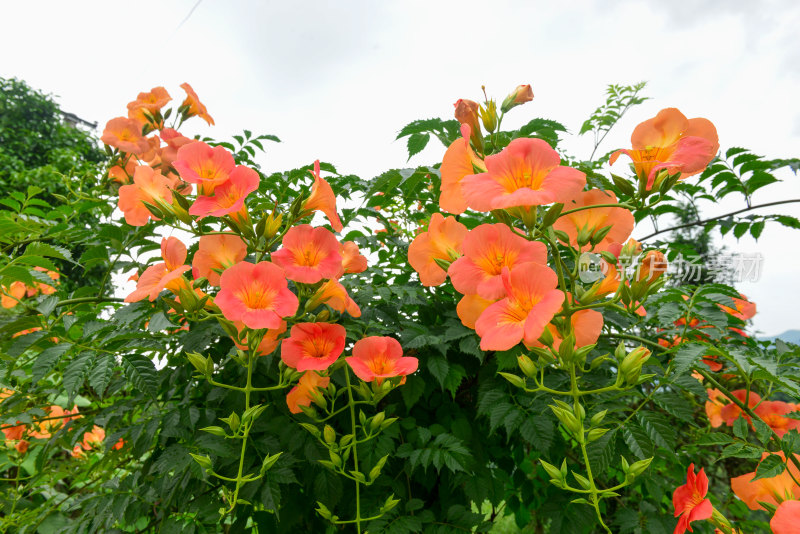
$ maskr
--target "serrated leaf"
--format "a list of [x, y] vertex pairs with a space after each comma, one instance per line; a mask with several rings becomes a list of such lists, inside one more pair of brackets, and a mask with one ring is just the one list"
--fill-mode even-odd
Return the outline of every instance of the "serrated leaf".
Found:
[[51, 257], [68, 261], [73, 262], [71, 254], [69, 250], [63, 247], [46, 243], [36, 242], [27, 246], [25, 252], [28, 254]]
[[428, 358], [427, 366], [432, 375], [436, 378], [441, 386], [444, 387], [445, 380], [448, 374], [450, 366], [448, 362], [444, 357], [437, 355]]
[[87, 351], [79, 354], [69, 363], [65, 369], [62, 382], [64, 389], [68, 396], [68, 404], [71, 404], [83, 383], [92, 363], [92, 358], [94, 353]]
[[772, 478], [777, 476], [784, 472], [786, 468], [786, 464], [784, 459], [777, 455], [770, 455], [763, 459], [758, 465], [755, 477], [751, 480], [753, 481], [764, 478]]
[[50, 372], [56, 364], [58, 360], [72, 345], [69, 343], [62, 343], [57, 345], [47, 348], [40, 353], [34, 363], [32, 369], [32, 375], [31, 380], [34, 385]]
[[653, 444], [646, 431], [638, 425], [630, 422], [622, 430], [623, 438], [629, 449], [634, 455], [641, 459], [649, 458], [653, 456]]
[[654, 412], [639, 412], [637, 415], [638, 420], [649, 436], [653, 443], [657, 446], [672, 450], [677, 440], [677, 436], [674, 428], [670, 421], [661, 414]]
[[685, 374], [698, 363], [701, 358], [708, 350], [708, 346], [697, 343], [683, 343], [677, 350], [672, 362], [674, 367], [674, 375], [679, 376]]
[[121, 359], [124, 375], [136, 388], [148, 395], [155, 398], [158, 387], [158, 375], [153, 362], [149, 358], [136, 354], [123, 354]]
[[733, 442], [733, 438], [727, 434], [720, 432], [711, 432], [704, 435], [699, 438], [696, 443], [699, 445], [715, 445], [728, 444]]
[[102, 397], [111, 379], [116, 362], [115, 358], [112, 354], [104, 353], [98, 356], [89, 374], [88, 382], [90, 386], [98, 395]]
[[748, 434], [749, 429], [747, 421], [741, 416], [735, 420], [733, 426], [733, 431], [735, 436], [741, 439], [746, 439]]
[[424, 149], [428, 143], [430, 139], [430, 134], [426, 133], [414, 133], [408, 137], [407, 144], [407, 148], [409, 156], [408, 159], [409, 159]]
[[611, 460], [615, 457], [616, 451], [615, 443], [616, 441], [616, 432], [612, 431], [605, 434], [598, 439], [587, 446], [587, 451], [592, 471], [596, 473], [604, 473], [610, 464]]

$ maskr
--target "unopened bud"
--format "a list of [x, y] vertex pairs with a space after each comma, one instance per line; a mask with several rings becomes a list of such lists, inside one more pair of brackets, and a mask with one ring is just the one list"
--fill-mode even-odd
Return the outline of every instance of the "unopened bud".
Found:
[[667, 263], [664, 255], [662, 252], [655, 250], [650, 250], [645, 256], [638, 270], [637, 277], [637, 281], [650, 284], [659, 278], [667, 269]]
[[581, 433], [581, 427], [580, 423], [573, 413], [560, 407], [550, 405], [551, 409], [562, 424], [568, 430], [577, 438], [579, 433]]
[[588, 432], [587, 437], [587, 442], [591, 442], [597, 440], [602, 436], [610, 430], [606, 428], [594, 428]]
[[518, 364], [523, 373], [527, 376], [531, 378], [535, 377], [537, 373], [537, 368], [535, 363], [526, 355], [520, 355], [518, 358]]
[[517, 106], [523, 104], [532, 100], [534, 96], [530, 84], [517, 86], [504, 100], [501, 105], [501, 111], [504, 113]]
[[589, 243], [592, 237], [592, 232], [595, 228], [589, 228], [585, 226], [578, 230], [576, 239], [578, 247], [582, 248]]
[[539, 338], [539, 341], [546, 346], [552, 347], [554, 340], [551, 330], [549, 325], [544, 328], [542, 333]]
[[602, 242], [603, 240], [609, 233], [613, 227], [609, 225], [595, 231], [592, 235], [590, 239], [590, 243], [595, 246]]
[[651, 354], [650, 350], [640, 346], [629, 353], [622, 361], [620, 365], [619, 372], [625, 379], [628, 384], [634, 384], [638, 382], [639, 377], [643, 365], [649, 358]]
[[641, 243], [632, 238], [630, 238], [623, 246], [620, 253], [620, 257], [625, 258], [632, 258], [639, 255], [642, 249]]
[[380, 412], [375, 415], [372, 419], [370, 423], [370, 428], [373, 433], [378, 430], [385, 419], [385, 412]]
[[329, 444], [333, 443], [336, 439], [336, 435], [334, 429], [329, 425], [325, 425], [323, 432], [324, 441]]
[[489, 99], [484, 106], [480, 106], [479, 111], [480, 117], [485, 129], [489, 132], [494, 132], [498, 125], [497, 109], [495, 101]]
[[462, 124], [467, 124], [471, 130], [470, 138], [474, 146], [480, 151], [482, 151], [483, 143], [479, 120], [479, 111], [480, 107], [478, 103], [467, 99], [460, 99], [454, 104], [455, 110], [455, 118]]
[[433, 259], [436, 264], [446, 272], [448, 271], [449, 267], [452, 262], [442, 258], [434, 257]]
[[264, 227], [264, 237], [269, 239], [276, 235], [280, 229], [282, 224], [283, 216], [279, 212], [276, 216], [274, 211], [268, 215]]
[[652, 457], [647, 459], [638, 461], [629, 466], [628, 472], [632, 477], [636, 477], [645, 471], [649, 466], [653, 459]]

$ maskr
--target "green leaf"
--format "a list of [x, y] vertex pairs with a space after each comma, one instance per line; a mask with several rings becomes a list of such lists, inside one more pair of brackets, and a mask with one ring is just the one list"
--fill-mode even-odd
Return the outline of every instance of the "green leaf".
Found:
[[753, 481], [764, 478], [773, 478], [783, 473], [786, 468], [786, 464], [783, 458], [777, 455], [770, 455], [763, 459], [758, 465], [755, 477], [752, 479]]
[[444, 383], [449, 371], [450, 366], [447, 360], [443, 356], [435, 355], [428, 358], [427, 366], [432, 375], [436, 378], [442, 387], [444, 387]]
[[736, 419], [733, 425], [733, 431], [735, 436], [741, 439], [746, 439], [748, 434], [749, 429], [748, 424], [744, 417], [741, 416], [737, 419]]
[[592, 471], [596, 473], [605, 473], [615, 455], [616, 432], [612, 431], [606, 433], [598, 439], [587, 446], [587, 451]]
[[430, 134], [426, 133], [415, 133], [410, 135], [407, 141], [407, 148], [409, 156], [408, 159], [409, 159], [424, 149], [428, 143], [430, 139]]
[[71, 404], [74, 398], [83, 384], [85, 378], [91, 366], [93, 353], [86, 351], [77, 355], [67, 366], [64, 372], [63, 381], [63, 387], [69, 398], [68, 404]]
[[138, 354], [127, 354], [121, 356], [123, 371], [125, 376], [136, 388], [155, 399], [159, 384], [158, 375], [152, 360]]
[[106, 353], [103, 353], [98, 356], [90, 373], [88, 379], [90, 387], [100, 396], [102, 397], [111, 379], [116, 362], [114, 355]]
[[641, 411], [636, 415], [639, 421], [655, 445], [671, 450], [673, 449], [677, 441], [677, 436], [673, 424], [663, 415], [656, 412], [647, 412]]
[[410, 410], [419, 400], [422, 396], [425, 390], [425, 380], [416, 376], [408, 376], [406, 382], [401, 389], [401, 394], [406, 408]]
[[636, 424], [629, 422], [627, 426], [623, 427], [622, 432], [623, 438], [629, 449], [634, 455], [641, 459], [649, 458], [653, 456], [653, 444], [646, 431]]
[[697, 343], [683, 343], [678, 349], [672, 363], [674, 367], [674, 375], [680, 376], [685, 374], [697, 364], [705, 353], [708, 352], [709, 347], [705, 345]]
[[69, 343], [62, 343], [57, 345], [47, 348], [40, 353], [37, 358], [32, 367], [32, 383], [36, 384], [52, 370], [58, 360], [72, 345]]
[[31, 244], [26, 247], [26, 254], [51, 257], [68, 261], [73, 262], [71, 252], [63, 247], [56, 245], [49, 244], [41, 242], [37, 242]]
[[695, 442], [699, 445], [715, 445], [728, 444], [733, 442], [733, 438], [727, 434], [719, 432], [712, 432], [703, 435]]

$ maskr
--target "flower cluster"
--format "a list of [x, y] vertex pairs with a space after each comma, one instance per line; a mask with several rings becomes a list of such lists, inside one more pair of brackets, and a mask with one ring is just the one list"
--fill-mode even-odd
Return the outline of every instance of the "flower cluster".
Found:
[[47, 295], [53, 294], [57, 289], [53, 286], [58, 283], [60, 276], [58, 272], [46, 269], [42, 267], [36, 266], [34, 270], [44, 273], [53, 281], [53, 284], [34, 281], [33, 285], [28, 285], [21, 281], [15, 281], [10, 283], [8, 287], [4, 286], [0, 286], [0, 306], [7, 309], [13, 308], [19, 304], [23, 298], [31, 298], [38, 294]]
[[[4, 425], [2, 430], [6, 447], [15, 449], [18, 453], [26, 453], [32, 440], [48, 440], [61, 429], [70, 430], [68, 423], [81, 417], [77, 405], [70, 409], [66, 409], [58, 405], [52, 405], [44, 408], [45, 415], [33, 423], [27, 424], [17, 421], [17, 425]], [[70, 454], [74, 457], [85, 457], [85, 451], [90, 451], [102, 444], [105, 439], [105, 430], [96, 424], [91, 431], [84, 433], [80, 443], [76, 444]], [[14, 390], [2, 389], [0, 393], [0, 403], [15, 394]], [[112, 446], [113, 450], [120, 450], [124, 445], [124, 441], [121, 439]]]
[[[285, 399], [289, 412], [317, 420], [312, 403], [324, 409], [339, 397], [331, 378], [334, 372], [346, 368], [348, 394], [352, 396], [349, 371], [362, 382], [355, 391], [372, 405], [417, 370], [418, 359], [405, 355], [399, 342], [391, 337], [365, 336], [348, 348], [347, 331], [340, 323], [343, 313], [358, 318], [362, 312], [342, 283], [343, 276], [367, 270], [367, 259], [354, 241], [340, 241], [336, 234], [344, 229], [331, 185], [322, 176], [320, 162], [316, 160], [310, 173], [311, 187], [283, 209], [278, 200], [269, 214], [256, 209], [262, 178], [255, 163], [237, 164], [242, 158], [224, 146], [186, 138], [177, 131], [182, 122], [195, 114], [213, 125], [213, 121], [189, 85], [183, 84], [188, 96], [175, 115], [164, 107], [171, 98], [162, 87], [142, 94], [128, 106], [129, 116], [109, 121], [102, 140], [115, 150], [110, 179], [119, 185], [119, 207], [129, 225], [144, 226], [154, 220], [192, 233], [188, 239], [172, 236], [161, 238], [161, 259], [148, 266], [136, 279], [137, 288], [126, 297], [126, 302], [163, 300], [187, 330], [198, 320], [216, 320], [232, 340], [235, 360], [248, 369], [247, 386], [239, 387], [214, 381], [214, 361], [199, 354], [188, 354], [190, 361], [213, 385], [246, 392], [245, 411], [228, 419], [233, 438], [243, 440], [242, 456], [255, 413], [249, 401], [256, 359], [279, 351], [281, 364], [278, 383], [258, 390], [278, 390], [291, 387]], [[253, 479], [240, 471], [235, 481], [235, 490], [225, 497], [235, 506], [240, 487]], [[102, 429], [94, 429], [75, 450], [77, 455], [102, 437]], [[324, 215], [331, 227], [313, 226], [306, 221], [318, 212]], [[384, 427], [380, 422], [368, 431], [371, 439]], [[196, 456], [203, 467], [210, 468], [212, 461]], [[209, 427], [216, 435], [226, 432], [219, 427]], [[173, 115], [176, 123], [168, 127], [165, 121]]]

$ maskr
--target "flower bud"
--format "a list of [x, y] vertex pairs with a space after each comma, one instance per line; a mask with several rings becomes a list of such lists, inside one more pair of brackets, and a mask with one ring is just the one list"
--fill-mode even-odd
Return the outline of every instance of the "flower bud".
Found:
[[526, 355], [520, 355], [518, 358], [518, 364], [523, 373], [527, 376], [531, 378], [535, 377], [537, 373], [537, 368], [535, 363]]
[[581, 425], [575, 415], [569, 411], [559, 407], [550, 405], [550, 407], [553, 412], [566, 429], [570, 431], [579, 441], [583, 436], [578, 437], [579, 434], [582, 434]]
[[280, 229], [283, 221], [283, 216], [279, 212], [276, 217], [274, 212], [269, 214], [266, 220], [264, 228], [264, 237], [269, 239], [276, 235]]
[[520, 85], [505, 98], [501, 105], [501, 111], [504, 113], [517, 106], [523, 104], [532, 100], [534, 96], [531, 86], [528, 84], [526, 85]]
[[479, 111], [480, 107], [478, 103], [470, 100], [460, 99], [454, 104], [455, 110], [455, 118], [462, 124], [467, 124], [471, 129], [470, 139], [475, 147], [482, 152], [483, 144], [479, 120]]
[[370, 431], [375, 432], [378, 430], [385, 419], [385, 412], [380, 412], [375, 415], [372, 419], [370, 423]]
[[632, 258], [640, 254], [642, 249], [641, 243], [632, 238], [630, 238], [623, 246], [620, 253], [620, 257], [628, 258]]
[[630, 465], [628, 473], [631, 477], [635, 477], [639, 475], [645, 471], [649, 466], [653, 459], [652, 457], [647, 459], [638, 461]]
[[643, 365], [649, 358], [651, 354], [650, 350], [640, 346], [631, 351], [622, 361], [619, 368], [619, 372], [625, 379], [628, 384], [635, 384], [638, 380]]
[[662, 252], [655, 250], [650, 250], [645, 256], [638, 270], [637, 277], [637, 281], [649, 284], [658, 279], [667, 269], [667, 263], [664, 255]]
[[498, 121], [496, 103], [492, 100], [488, 100], [485, 104], [485, 106], [480, 106], [479, 111], [480, 117], [485, 129], [489, 132], [493, 132], [498, 126]]
[[554, 340], [551, 330], [547, 327], [545, 327], [540, 337], [539, 336], [539, 341], [546, 346], [552, 347]]
[[329, 425], [325, 425], [323, 432], [324, 441], [329, 444], [333, 443], [336, 439], [336, 435], [334, 429]]

